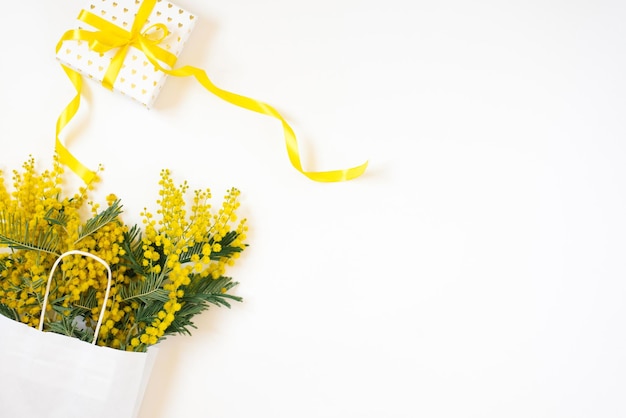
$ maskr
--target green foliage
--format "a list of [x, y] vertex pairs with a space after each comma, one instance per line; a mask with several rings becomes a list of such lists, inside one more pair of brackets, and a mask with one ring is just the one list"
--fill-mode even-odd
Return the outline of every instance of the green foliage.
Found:
[[54, 228], [37, 229], [33, 232], [30, 227], [30, 221], [23, 216], [17, 215], [13, 213], [8, 213], [4, 211], [0, 211], [0, 246], [5, 245], [14, 250], [30, 250], [50, 253], [58, 256], [57, 249], [60, 239], [58, 234]]
[[221, 277], [218, 279], [210, 279], [202, 278], [198, 275], [194, 275], [190, 284], [183, 288], [185, 294], [180, 300], [182, 307], [176, 316], [170, 327], [166, 330], [165, 335], [180, 334], [192, 335], [190, 328], [196, 328], [192, 320], [193, 317], [210, 308], [211, 305], [230, 308], [231, 306], [228, 300], [241, 302], [243, 298], [227, 294], [226, 292], [238, 284], [229, 277]]
[[[221, 247], [221, 251], [213, 251], [209, 256], [211, 260], [217, 261], [221, 259], [231, 258], [236, 253], [242, 252], [243, 248], [231, 245], [241, 235], [236, 231], [233, 230], [226, 233], [219, 243]], [[181, 254], [180, 259], [181, 264], [190, 262], [193, 255], [198, 255], [202, 254], [203, 243], [196, 243], [190, 247], [186, 253]], [[212, 245], [215, 243], [215, 239], [209, 235], [208, 243]]]
[[123, 258], [123, 264], [131, 269], [136, 274], [140, 276], [147, 274], [147, 269], [142, 264], [143, 254], [141, 234], [141, 230], [138, 225], [133, 225], [130, 230], [124, 233], [124, 238], [122, 246], [126, 254]]
[[62, 227], [66, 227], [68, 222], [69, 218], [64, 210], [65, 209], [57, 210], [53, 208], [50, 208], [46, 213], [44, 219], [51, 225], [57, 225]]
[[17, 312], [13, 309], [10, 308], [4, 304], [0, 304], [0, 314], [4, 315], [6, 317], [17, 321], [19, 320], [19, 316]]
[[59, 313], [58, 318], [56, 321], [46, 323], [46, 330], [49, 331], [80, 339], [88, 342], [92, 342], [94, 337], [94, 332], [92, 328], [85, 326], [83, 322], [84, 318], [81, 314], [82, 309], [70, 308], [60, 308], [57, 306], [53, 308]]
[[77, 241], [78, 242], [84, 238], [93, 234], [101, 228], [117, 219], [122, 212], [122, 208], [120, 200], [115, 200], [112, 204], [103, 211], [88, 220], [79, 231], [79, 237]]
[[128, 285], [120, 286], [118, 295], [119, 294], [123, 302], [131, 301], [136, 299], [147, 304], [154, 301], [167, 302], [169, 292], [162, 288], [164, 277], [163, 275], [151, 274], [147, 276], [133, 279]]
[[94, 308], [98, 306], [98, 302], [97, 291], [93, 288], [89, 288], [86, 292], [82, 294], [80, 300], [76, 303], [74, 305], [76, 309], [75, 313], [82, 316], [86, 315]]

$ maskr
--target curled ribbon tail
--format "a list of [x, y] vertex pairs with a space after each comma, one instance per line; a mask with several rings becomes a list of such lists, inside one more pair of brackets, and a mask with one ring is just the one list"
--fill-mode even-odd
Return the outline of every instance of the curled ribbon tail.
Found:
[[[79, 73], [64, 65], [62, 67], [72, 83], [77, 93], [64, 109], [57, 120], [55, 138], [55, 151], [59, 157], [59, 161], [67, 166], [87, 184], [93, 182], [97, 174], [85, 166], [70, 152], [60, 139], [60, 133], [67, 125], [76, 114], [80, 105], [80, 101], [82, 88], [82, 78]], [[61, 46], [65, 39], [65, 35], [57, 45], [57, 53]], [[68, 39], [75, 35], [74, 31], [70, 31], [66, 33]]]
[[302, 174], [312, 180], [320, 182], [334, 182], [350, 180], [361, 176], [366, 170], [368, 163], [366, 162], [358, 166], [346, 169], [326, 171], [305, 171], [302, 166], [297, 139], [295, 133], [291, 127], [278, 111], [268, 104], [254, 99], [224, 90], [216, 86], [209, 78], [205, 71], [199, 68], [191, 66], [186, 66], [176, 69], [167, 69], [160, 65], [156, 56], [149, 51], [144, 50], [145, 55], [153, 65], [161, 71], [172, 76], [183, 77], [193, 76], [205, 89], [224, 100], [230, 103], [246, 109], [270, 116], [279, 120], [283, 128], [284, 136], [289, 160], [294, 168]]

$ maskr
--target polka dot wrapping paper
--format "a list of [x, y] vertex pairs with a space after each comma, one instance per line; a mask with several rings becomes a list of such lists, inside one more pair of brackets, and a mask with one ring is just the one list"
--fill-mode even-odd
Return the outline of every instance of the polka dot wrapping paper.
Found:
[[[166, 80], [167, 75], [152, 65], [142, 51], [131, 45], [124, 59], [123, 64], [112, 86], [113, 90], [135, 100], [149, 108], [153, 105]], [[164, 25], [168, 32], [164, 38], [159, 40], [158, 46], [178, 58], [196, 22], [196, 16], [172, 3], [162, 0], [158, 0], [141, 30], [145, 34], [157, 25]], [[117, 51], [113, 49], [103, 52], [97, 52], [91, 49], [87, 41], [76, 40], [65, 40], [57, 52], [57, 59], [64, 65], [101, 84]], [[116, 0], [94, 0], [86, 2], [81, 13], [87, 12], [107, 21], [123, 30], [130, 31], [141, 3], [139, 0]], [[90, 31], [96, 29], [77, 18], [76, 28]], [[172, 68], [166, 63], [161, 63], [164, 68]]]

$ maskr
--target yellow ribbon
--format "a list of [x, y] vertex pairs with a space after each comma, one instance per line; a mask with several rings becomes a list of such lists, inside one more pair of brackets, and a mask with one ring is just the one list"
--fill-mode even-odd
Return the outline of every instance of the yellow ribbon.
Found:
[[[95, 32], [79, 30], [70, 31], [70, 34], [66, 34], [70, 39], [87, 41], [90, 49], [95, 52], [102, 53], [118, 48], [118, 50], [112, 59], [101, 84], [111, 91], [122, 67], [129, 48], [133, 46], [145, 53], [149, 51], [154, 58], [170, 66], [174, 65], [177, 59], [175, 55], [157, 45], [170, 34], [165, 24], [153, 24], [141, 33], [140, 30], [144, 25], [149, 17], [151, 11], [150, 2], [144, 2], [138, 11], [131, 31], [127, 31], [92, 13], [85, 10], [81, 11], [78, 17], [79, 20], [97, 29]], [[151, 36], [156, 32], [160, 32], [160, 36], [156, 38]]]
[[[205, 89], [226, 101], [246, 109], [270, 116], [279, 120], [282, 125], [289, 159], [294, 168], [310, 179], [321, 182], [335, 182], [353, 179], [363, 174], [367, 166], [367, 162], [358, 166], [347, 169], [315, 172], [305, 171], [302, 166], [295, 133], [285, 119], [269, 104], [221, 89], [213, 84], [204, 70], [189, 65], [178, 69], [171, 69], [176, 61], [176, 56], [157, 46], [170, 33], [164, 24], [155, 24], [141, 32], [155, 5], [157, 0], [144, 0], [140, 6], [131, 30], [127, 31], [85, 10], [80, 13], [78, 19], [97, 29], [95, 32], [78, 29], [67, 31], [57, 45], [57, 53], [65, 40], [87, 41], [91, 50], [101, 53], [118, 48], [105, 74], [102, 84], [108, 89], [112, 89], [123, 63], [128, 50], [132, 46], [142, 51], [151, 63], [159, 70], [170, 75], [180, 77], [193, 76]], [[57, 122], [56, 147], [61, 162], [68, 166], [88, 184], [94, 179], [95, 173], [88, 169], [71, 154], [59, 139], [59, 134], [74, 116], [79, 109], [82, 86], [82, 78], [79, 73], [63, 65], [65, 71], [75, 87], [77, 94], [62, 112]], [[160, 32], [160, 36], [155, 38], [154, 34]], [[164, 64], [170, 67], [165, 69]]]

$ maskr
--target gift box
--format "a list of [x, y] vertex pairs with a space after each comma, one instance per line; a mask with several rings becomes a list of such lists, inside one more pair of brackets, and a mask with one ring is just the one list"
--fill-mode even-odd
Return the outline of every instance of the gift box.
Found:
[[[153, 65], [142, 48], [149, 48], [163, 68], [170, 69], [182, 50], [196, 22], [194, 15], [172, 3], [162, 0], [151, 1], [129, 0], [94, 0], [86, 5], [77, 17], [75, 30], [70, 32], [76, 35], [63, 40], [57, 49], [57, 58], [62, 64], [91, 79], [95, 80], [116, 92], [132, 98], [149, 108], [152, 106], [164, 84], [167, 75]], [[145, 16], [138, 21], [138, 13]], [[118, 69], [112, 71], [112, 67], [118, 65]]]

